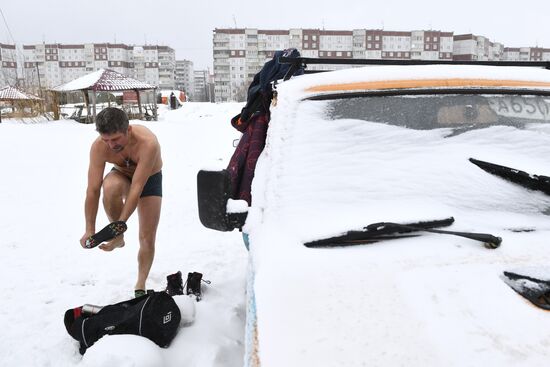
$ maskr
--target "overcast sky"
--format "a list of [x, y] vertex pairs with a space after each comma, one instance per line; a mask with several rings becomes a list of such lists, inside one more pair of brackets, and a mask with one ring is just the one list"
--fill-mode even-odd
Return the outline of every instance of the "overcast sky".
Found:
[[152, 44], [167, 45], [175, 49], [177, 59], [187, 59], [193, 61], [197, 70], [212, 66], [212, 31], [216, 28], [253, 28], [266, 29], [317, 28], [330, 30], [381, 29], [396, 31], [429, 30], [451, 31], [455, 34], [471, 33], [488, 37], [491, 41], [503, 43], [506, 47], [537, 46], [550, 48], [550, 0], [524, 0], [520, 1], [500, 0], [460, 0], [456, 1], [416, 0], [383, 0], [379, 1], [359, 0], [269, 0], [231, 0], [221, 1], [197, 0], [151, 1], [139, 0], [126, 1], [108, 0], [30, 0], [26, 1], [2, 1], [0, 7], [11, 32], [11, 37], [4, 21], [0, 17], [0, 42], [21, 44], [52, 43], [99, 43]]

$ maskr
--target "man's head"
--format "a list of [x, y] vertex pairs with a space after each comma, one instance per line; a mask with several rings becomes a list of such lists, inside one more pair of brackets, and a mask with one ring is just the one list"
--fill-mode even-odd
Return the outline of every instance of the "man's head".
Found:
[[100, 135], [102, 140], [113, 150], [117, 152], [122, 151], [128, 142], [128, 133], [132, 127], [129, 125], [128, 116], [123, 110], [116, 108], [110, 107], [101, 111], [96, 117], [96, 130]]
[[119, 132], [126, 133], [128, 129], [129, 123], [128, 117], [126, 113], [122, 110], [117, 108], [109, 107], [104, 109], [97, 115], [96, 120], [96, 131], [102, 134], [111, 134]]

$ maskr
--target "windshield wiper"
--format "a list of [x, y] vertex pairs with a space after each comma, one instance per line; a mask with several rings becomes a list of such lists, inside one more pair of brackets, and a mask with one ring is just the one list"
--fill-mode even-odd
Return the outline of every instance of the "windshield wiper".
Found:
[[550, 177], [541, 175], [532, 175], [526, 172], [516, 169], [484, 161], [478, 160], [473, 158], [469, 158], [469, 161], [487, 172], [495, 175], [509, 181], [520, 185], [529, 189], [541, 191], [550, 196]]
[[539, 279], [524, 275], [512, 272], [504, 271], [504, 281], [516, 292], [528, 300], [536, 306], [545, 310], [550, 311], [550, 281]]
[[428, 221], [404, 224], [389, 222], [382, 222], [370, 224], [360, 231], [349, 231], [343, 235], [319, 240], [306, 243], [304, 245], [311, 248], [327, 247], [350, 246], [375, 242], [383, 240], [393, 239], [416, 236], [409, 234], [413, 232], [426, 232], [459, 236], [482, 242], [486, 248], [493, 249], [498, 248], [502, 242], [501, 238], [490, 234], [466, 232], [458, 232], [433, 229], [451, 225], [454, 221], [454, 217], [451, 217], [440, 220]]

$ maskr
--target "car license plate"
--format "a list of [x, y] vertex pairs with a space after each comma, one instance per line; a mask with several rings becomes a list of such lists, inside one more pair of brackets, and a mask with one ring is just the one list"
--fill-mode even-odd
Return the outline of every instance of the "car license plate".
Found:
[[538, 96], [499, 96], [499, 97], [488, 98], [489, 105], [498, 115], [502, 116], [526, 119], [544, 120], [548, 120], [550, 116], [550, 100], [542, 98]]

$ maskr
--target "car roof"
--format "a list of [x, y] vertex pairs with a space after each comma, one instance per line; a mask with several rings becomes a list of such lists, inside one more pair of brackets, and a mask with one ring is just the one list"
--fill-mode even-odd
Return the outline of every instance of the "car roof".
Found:
[[296, 93], [296, 97], [301, 99], [320, 95], [365, 92], [385, 91], [392, 90], [406, 93], [412, 90], [457, 90], [480, 89], [492, 90], [550, 92], [550, 71], [542, 68], [510, 67], [475, 65], [393, 65], [391, 66], [374, 66], [358, 67], [328, 72], [305, 75], [294, 78], [283, 84], [288, 92]]

